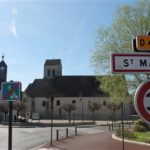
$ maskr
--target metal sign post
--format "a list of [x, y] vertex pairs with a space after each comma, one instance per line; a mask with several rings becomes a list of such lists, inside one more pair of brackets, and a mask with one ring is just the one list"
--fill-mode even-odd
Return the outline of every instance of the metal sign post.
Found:
[[3, 82], [2, 85], [2, 100], [8, 102], [9, 102], [9, 125], [8, 140], [8, 150], [12, 150], [12, 118], [13, 114], [12, 113], [13, 105], [13, 101], [18, 101], [20, 100], [21, 84], [20, 82]]
[[11, 100], [9, 103], [9, 127], [8, 138], [9, 136], [8, 141], [8, 150], [12, 150], [12, 118], [13, 114], [12, 116], [13, 103]]

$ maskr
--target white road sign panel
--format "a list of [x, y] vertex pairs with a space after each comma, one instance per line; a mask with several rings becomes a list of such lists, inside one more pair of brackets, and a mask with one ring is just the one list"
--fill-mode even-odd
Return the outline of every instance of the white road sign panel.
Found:
[[112, 54], [111, 59], [111, 67], [112, 73], [150, 73], [150, 54], [148, 53], [127, 53], [129, 54], [125, 53], [114, 53], [116, 54]]

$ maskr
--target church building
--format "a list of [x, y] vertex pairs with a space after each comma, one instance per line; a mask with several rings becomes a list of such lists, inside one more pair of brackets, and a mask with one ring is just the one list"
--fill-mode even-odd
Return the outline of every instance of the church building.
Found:
[[[112, 115], [112, 110], [110, 110], [107, 106], [108, 102], [109, 104], [109, 99], [108, 95], [99, 90], [99, 84], [97, 80], [96, 81], [96, 76], [67, 76], [62, 75], [62, 67], [61, 60], [59, 59], [49, 59], [45, 61], [44, 68], [44, 74], [43, 78], [34, 80], [33, 83], [29, 84], [25, 91], [24, 100], [25, 98], [26, 104], [26, 111], [30, 113], [32, 118], [34, 113], [35, 114], [39, 114], [39, 117], [45, 119], [50, 117], [51, 109], [51, 99], [54, 98], [53, 106], [54, 110], [54, 118], [61, 119], [67, 119], [68, 117], [68, 112], [67, 112], [63, 109], [63, 105], [66, 104], [71, 104], [75, 105], [76, 109], [72, 112], [74, 118], [79, 119], [92, 119], [93, 117], [93, 112], [90, 111], [88, 107], [89, 103], [91, 103], [95, 102], [99, 104], [100, 104], [101, 108], [97, 111], [95, 112], [96, 118], [97, 119], [110, 119]], [[126, 102], [125, 107], [125, 115], [129, 118], [130, 113], [129, 106]], [[121, 117], [121, 110], [116, 111], [116, 117], [119, 118]]]

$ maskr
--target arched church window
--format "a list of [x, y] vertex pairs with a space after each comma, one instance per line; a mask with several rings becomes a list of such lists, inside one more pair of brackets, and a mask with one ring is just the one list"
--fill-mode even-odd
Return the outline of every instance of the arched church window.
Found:
[[46, 104], [44, 100], [42, 103], [43, 108], [44, 107], [45, 107]]
[[75, 104], [77, 102], [74, 100], [72, 100], [72, 104]]
[[57, 100], [56, 102], [56, 106], [60, 106], [60, 100]]

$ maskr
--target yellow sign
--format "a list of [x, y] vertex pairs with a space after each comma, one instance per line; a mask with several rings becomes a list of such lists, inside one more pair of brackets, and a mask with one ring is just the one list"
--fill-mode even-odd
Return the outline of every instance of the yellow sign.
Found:
[[141, 50], [145, 51], [144, 50], [150, 51], [150, 35], [144, 36], [139, 35], [139, 36], [136, 37], [136, 45], [137, 49], [143, 51]]

